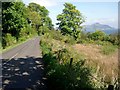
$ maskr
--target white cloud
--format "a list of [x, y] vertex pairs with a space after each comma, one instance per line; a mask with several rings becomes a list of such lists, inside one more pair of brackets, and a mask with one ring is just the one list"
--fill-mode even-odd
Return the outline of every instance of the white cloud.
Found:
[[41, 5], [42, 6], [49, 7], [57, 5], [57, 1], [56, 3], [55, 0], [31, 0], [31, 2], [34, 2]]
[[[34, 2], [43, 6], [48, 7], [54, 6], [59, 4], [59, 2], [118, 2], [120, 0], [30, 0], [28, 1], [30, 2]], [[24, 2], [29, 0], [24, 0], [23, 0]]]
[[119, 0], [72, 0], [70, 1], [77, 2], [119, 2]]

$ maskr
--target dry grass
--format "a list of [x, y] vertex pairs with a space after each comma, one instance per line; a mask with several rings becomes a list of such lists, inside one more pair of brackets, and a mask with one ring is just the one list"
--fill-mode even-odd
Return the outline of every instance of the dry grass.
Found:
[[117, 77], [118, 71], [118, 50], [117, 50], [113, 53], [109, 55], [105, 55], [100, 52], [102, 47], [101, 46], [88, 44], [88, 45], [81, 44], [77, 44], [72, 47], [80, 53], [83, 53], [85, 56], [88, 64], [92, 66], [93, 64], [93, 66], [96, 65], [97, 69], [96, 68], [96, 73], [100, 73], [99, 74], [104, 76], [106, 78], [112, 79], [112, 82], [114, 82], [112, 78], [114, 77], [115, 78]]

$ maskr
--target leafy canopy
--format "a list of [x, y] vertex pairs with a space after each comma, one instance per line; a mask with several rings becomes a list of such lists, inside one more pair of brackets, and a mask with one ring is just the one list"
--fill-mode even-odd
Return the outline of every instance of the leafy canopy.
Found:
[[41, 28], [45, 27], [49, 29], [52, 29], [53, 27], [52, 21], [48, 15], [49, 15], [49, 11], [43, 6], [41, 6], [38, 4], [34, 3], [30, 3], [28, 7], [29, 13], [28, 17], [29, 15], [29, 19], [31, 19], [34, 25], [35, 25], [37, 30], [39, 30], [39, 28]]
[[[27, 6], [22, 2], [17, 2], [18, 1], [16, 0], [16, 2], [4, 2], [2, 4], [2, 34], [3, 38], [2, 36], [2, 47], [5, 48], [7, 47], [5, 46], [9, 46], [14, 44], [20, 41], [24, 41], [24, 40], [37, 34], [38, 34], [39, 36], [43, 29], [44, 31], [51, 30], [53, 28], [52, 21], [49, 16], [48, 17], [49, 12], [44, 6], [40, 6], [40, 5], [35, 3], [31, 3]], [[0, 11], [1, 13], [1, 8]], [[1, 28], [1, 24], [0, 26]], [[15, 42], [12, 42], [13, 41]]]
[[82, 15], [79, 10], [76, 9], [76, 6], [73, 5], [69, 3], [65, 3], [64, 6], [66, 8], [64, 8], [62, 13], [57, 16], [57, 20], [60, 21], [56, 24], [59, 25], [59, 28], [64, 35], [68, 34], [71, 35], [76, 39], [80, 37], [80, 30], [82, 29], [81, 25], [84, 21], [84, 19]]
[[22, 28], [26, 26], [27, 23], [24, 17], [24, 13], [26, 9], [24, 4], [21, 2], [3, 2], [2, 5], [3, 8], [2, 9], [3, 13], [2, 11], [2, 20], [3, 24], [2, 22], [3, 29], [2, 33], [3, 31], [3, 36], [7, 33], [11, 33], [11, 35], [16, 37], [17, 39], [19, 37], [19, 33]]

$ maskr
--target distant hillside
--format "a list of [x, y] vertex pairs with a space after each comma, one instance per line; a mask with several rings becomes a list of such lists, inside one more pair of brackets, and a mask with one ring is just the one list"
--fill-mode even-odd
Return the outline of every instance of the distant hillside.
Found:
[[97, 30], [101, 30], [107, 34], [111, 34], [119, 32], [118, 31], [118, 30], [108, 25], [101, 24], [99, 23], [94, 23], [96, 24], [89, 25], [85, 25], [83, 29], [86, 31], [84, 32], [93, 32]]

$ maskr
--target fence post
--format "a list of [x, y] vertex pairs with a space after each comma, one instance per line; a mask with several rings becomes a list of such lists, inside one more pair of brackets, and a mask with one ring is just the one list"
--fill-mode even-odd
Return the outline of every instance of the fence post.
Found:
[[114, 90], [114, 86], [113, 85], [109, 85], [107, 90]]
[[72, 66], [73, 58], [71, 58], [70, 61], [70, 68]]

